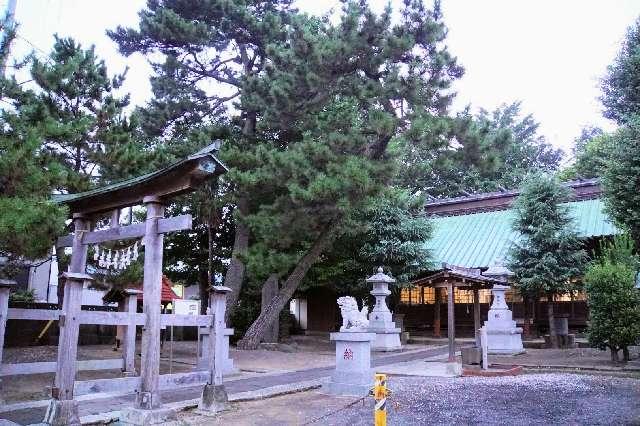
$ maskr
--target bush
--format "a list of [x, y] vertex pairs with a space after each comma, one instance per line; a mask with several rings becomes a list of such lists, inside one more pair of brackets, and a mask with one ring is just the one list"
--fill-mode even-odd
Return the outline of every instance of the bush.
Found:
[[35, 290], [18, 290], [11, 293], [9, 297], [9, 302], [16, 302], [31, 303], [35, 301]]
[[590, 311], [590, 321], [587, 333], [590, 344], [595, 347], [602, 349], [610, 348], [613, 361], [618, 361], [618, 351], [623, 350], [625, 361], [629, 359], [628, 347], [637, 343], [640, 338], [640, 292], [635, 287], [635, 277], [639, 263], [632, 253], [633, 248], [631, 240], [626, 236], [617, 238], [614, 242], [603, 247], [602, 254], [588, 269], [585, 276], [585, 286], [588, 297], [588, 304]]

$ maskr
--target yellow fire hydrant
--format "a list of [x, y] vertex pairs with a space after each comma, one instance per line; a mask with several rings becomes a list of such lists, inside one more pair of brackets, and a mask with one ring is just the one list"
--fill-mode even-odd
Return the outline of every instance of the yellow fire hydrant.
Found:
[[374, 426], [386, 426], [387, 421], [386, 406], [386, 400], [389, 393], [386, 386], [386, 375], [377, 373], [376, 372], [375, 377], [374, 391], [373, 393], [375, 401], [374, 416]]

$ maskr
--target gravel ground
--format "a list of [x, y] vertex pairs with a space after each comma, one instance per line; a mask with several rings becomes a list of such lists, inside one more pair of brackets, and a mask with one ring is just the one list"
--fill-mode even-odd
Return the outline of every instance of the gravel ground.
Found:
[[[394, 391], [388, 402], [388, 425], [476, 425], [640, 425], [640, 380], [636, 379], [568, 374], [530, 374], [522, 376], [490, 378], [470, 377], [453, 379], [443, 378], [391, 377], [388, 384]], [[330, 397], [318, 390], [253, 401], [233, 403], [229, 410], [212, 417], [205, 417], [192, 410], [180, 413], [178, 424], [185, 425], [346, 425], [371, 425], [373, 421], [373, 398]]]
[[[640, 424], [640, 380], [635, 379], [565, 374], [533, 374], [513, 377], [441, 379], [429, 378], [390, 378], [389, 387], [395, 390], [391, 397], [388, 412], [389, 424], [398, 425], [439, 424], [500, 424], [523, 425], [566, 424], [600, 425], [621, 424]], [[364, 407], [360, 403], [324, 419], [314, 424], [351, 425], [367, 425], [371, 423], [372, 402], [368, 400]]]

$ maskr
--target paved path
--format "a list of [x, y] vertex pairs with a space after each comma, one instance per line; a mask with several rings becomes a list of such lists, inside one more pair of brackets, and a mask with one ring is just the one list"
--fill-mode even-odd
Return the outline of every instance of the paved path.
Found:
[[[255, 377], [226, 381], [225, 385], [229, 394], [257, 390], [269, 387], [307, 381], [329, 376], [334, 367], [322, 367], [260, 377]], [[120, 396], [82, 401], [79, 405], [80, 417], [118, 410], [133, 406], [134, 394]], [[438, 348], [423, 350], [380, 357], [372, 360], [373, 367], [377, 366], [416, 360], [447, 353], [447, 348]], [[0, 413], [0, 419], [6, 419], [23, 425], [42, 422], [45, 413], [46, 407], [38, 407], [36, 408], [28, 408]], [[174, 390], [162, 391], [162, 400], [166, 403], [175, 402], [199, 398], [201, 394], [202, 386], [196, 386]]]

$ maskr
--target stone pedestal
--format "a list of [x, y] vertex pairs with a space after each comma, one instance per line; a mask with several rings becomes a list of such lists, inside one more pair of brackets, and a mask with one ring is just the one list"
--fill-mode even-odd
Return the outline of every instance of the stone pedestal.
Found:
[[525, 353], [521, 336], [522, 332], [522, 328], [516, 327], [516, 323], [512, 319], [512, 313], [507, 306], [504, 295], [509, 286], [495, 284], [492, 289], [493, 302], [488, 313], [488, 319], [485, 324], [488, 342], [488, 354], [514, 354]]
[[336, 342], [336, 363], [335, 370], [331, 376], [329, 383], [323, 387], [326, 392], [333, 395], [354, 396], [366, 396], [373, 385], [374, 376], [371, 367], [371, 343], [376, 337], [375, 333], [361, 332], [338, 332], [330, 334], [330, 339]]
[[369, 332], [376, 334], [375, 340], [372, 344], [372, 349], [376, 351], [393, 351], [401, 349], [400, 335], [401, 329], [396, 327], [396, 325], [392, 318], [392, 314], [389, 310], [386, 303], [386, 299], [391, 293], [388, 287], [390, 283], [395, 283], [394, 279], [383, 273], [381, 266], [375, 275], [374, 275], [365, 280], [373, 285], [373, 290], [369, 293], [374, 296], [376, 300], [373, 310], [369, 315]]
[[133, 408], [129, 408], [121, 411], [118, 424], [124, 425], [139, 426], [166, 424], [177, 420], [177, 412], [173, 409], [161, 407], [162, 408], [151, 409]]

